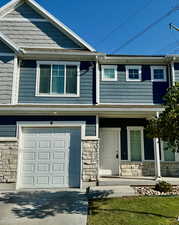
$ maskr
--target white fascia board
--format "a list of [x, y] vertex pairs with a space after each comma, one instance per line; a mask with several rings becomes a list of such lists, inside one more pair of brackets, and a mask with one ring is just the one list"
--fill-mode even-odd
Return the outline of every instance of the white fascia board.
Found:
[[81, 38], [69, 28], [56, 18], [41, 6], [36, 2], [33, 0], [26, 0], [27, 2], [33, 6], [48, 18], [54, 23], [61, 29], [71, 36], [82, 45], [84, 46], [91, 51], [97, 51], [85, 41]]
[[0, 8], [0, 18], [7, 14], [11, 9], [14, 9], [17, 4], [21, 2], [21, 0], [12, 0]]
[[10, 39], [1, 32], [0, 33], [0, 39], [12, 49], [16, 52], [19, 52], [20, 51], [19, 47], [17, 47], [13, 41], [9, 40]]

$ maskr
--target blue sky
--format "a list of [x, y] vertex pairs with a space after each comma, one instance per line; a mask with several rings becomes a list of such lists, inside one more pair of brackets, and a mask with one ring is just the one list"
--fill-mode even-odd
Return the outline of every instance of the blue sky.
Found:
[[[40, 4], [74, 31], [86, 41], [94, 47], [97, 51], [109, 53], [122, 54], [175, 54], [179, 53], [179, 32], [169, 29], [169, 23], [173, 23], [179, 26], [179, 0], [101, 0], [73, 0], [69, 1], [65, 0], [36, 0]], [[178, 10], [175, 10], [170, 16], [166, 17], [159, 23], [132, 42], [128, 45], [118, 51], [114, 51], [124, 44], [128, 40], [143, 30], [149, 25], [165, 14], [171, 9], [177, 5], [178, 3]], [[7, 0], [0, 0], [0, 6], [8, 2]]]

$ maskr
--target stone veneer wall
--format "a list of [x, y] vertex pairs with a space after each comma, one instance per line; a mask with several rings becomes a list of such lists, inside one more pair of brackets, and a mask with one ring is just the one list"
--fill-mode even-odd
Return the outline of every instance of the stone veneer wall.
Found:
[[99, 141], [97, 140], [82, 140], [82, 181], [84, 182], [88, 182], [97, 181], [98, 177], [98, 173], [99, 157]]
[[[156, 163], [147, 161], [145, 162], [121, 162], [121, 167], [120, 165], [121, 172], [121, 176], [135, 176], [133, 177], [142, 176], [155, 176], [155, 164]], [[165, 177], [179, 177], [179, 162], [161, 162], [161, 175]]]
[[0, 142], [0, 183], [3, 183], [16, 182], [17, 169], [17, 165], [18, 147], [18, 143], [15, 141], [2, 141], [4, 142]]

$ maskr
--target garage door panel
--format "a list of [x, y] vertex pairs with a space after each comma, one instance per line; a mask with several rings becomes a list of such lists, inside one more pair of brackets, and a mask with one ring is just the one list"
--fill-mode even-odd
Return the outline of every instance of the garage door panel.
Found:
[[[22, 163], [23, 163], [21, 174], [22, 179], [21, 186], [25, 188], [52, 188], [72, 186], [75, 187], [79, 187], [80, 183], [80, 150], [80, 129], [74, 128], [25, 128], [23, 131]], [[72, 171], [72, 166], [73, 168], [73, 174]]]

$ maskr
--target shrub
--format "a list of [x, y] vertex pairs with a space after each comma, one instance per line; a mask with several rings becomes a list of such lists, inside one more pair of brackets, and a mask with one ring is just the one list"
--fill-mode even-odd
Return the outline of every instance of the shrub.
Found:
[[155, 186], [155, 190], [160, 192], [164, 192], [164, 193], [172, 191], [172, 185], [171, 184], [164, 181], [162, 181], [158, 182]]

